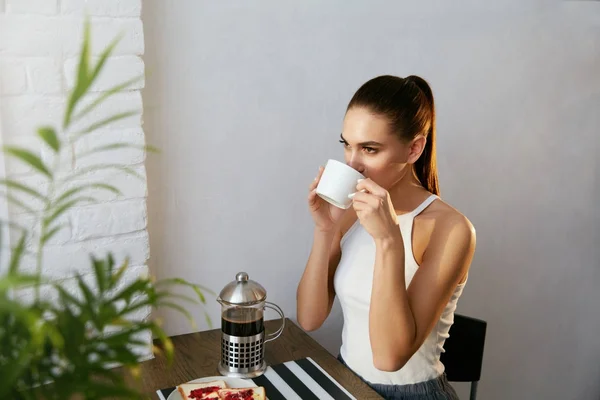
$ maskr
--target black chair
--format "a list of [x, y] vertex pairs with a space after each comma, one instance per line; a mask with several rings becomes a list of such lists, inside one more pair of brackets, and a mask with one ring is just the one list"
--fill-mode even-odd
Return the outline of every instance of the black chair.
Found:
[[477, 387], [481, 376], [482, 365], [487, 323], [482, 320], [457, 314], [454, 314], [454, 322], [449, 331], [449, 336], [446, 340], [444, 346], [445, 351], [441, 355], [441, 361], [444, 365], [448, 381], [455, 382], [471, 382], [470, 395], [470, 400], [476, 400]]

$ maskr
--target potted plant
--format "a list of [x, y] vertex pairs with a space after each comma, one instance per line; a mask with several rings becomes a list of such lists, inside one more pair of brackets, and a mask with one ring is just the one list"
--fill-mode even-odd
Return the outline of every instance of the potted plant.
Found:
[[[86, 97], [119, 40], [113, 41], [101, 54], [95, 64], [90, 61], [90, 24], [86, 21], [75, 83], [69, 93], [61, 128], [42, 126], [36, 131], [41, 145], [47, 146], [52, 155], [51, 163], [45, 162], [34, 153], [24, 148], [9, 146], [4, 147], [5, 154], [29, 165], [38, 176], [45, 180], [44, 190], [13, 179], [1, 180], [7, 200], [31, 213], [36, 217], [36, 227], [33, 231], [11, 224], [19, 235], [0, 280], [0, 399], [63, 399], [143, 398], [142, 394], [135, 388], [128, 386], [122, 370], [137, 375], [140, 353], [160, 351], [146, 337], [155, 336], [170, 361], [173, 355], [172, 343], [155, 320], [134, 318], [135, 313], [143, 308], [170, 307], [184, 314], [193, 322], [188, 311], [177, 302], [182, 300], [205, 305], [205, 288], [178, 278], [160, 281], [141, 276], [127, 283], [122, 279], [128, 266], [127, 260], [116, 261], [110, 253], [100, 259], [90, 255], [92, 280], [77, 275], [77, 289], [74, 293], [66, 289], [61, 281], [51, 281], [47, 277], [43, 254], [48, 241], [61, 231], [60, 217], [77, 204], [97, 202], [92, 191], [102, 190], [120, 194], [119, 189], [102, 181], [73, 184], [81, 174], [100, 170], [115, 169], [123, 173], [137, 175], [135, 171], [124, 165], [105, 163], [94, 164], [81, 170], [64, 168], [77, 142], [89, 134], [111, 123], [140, 112], [136, 110], [126, 111], [98, 121], [90, 122], [82, 128], [75, 127], [114, 94], [126, 89], [139, 78], [134, 78], [112, 88], [91, 101]], [[80, 156], [109, 153], [114, 150], [140, 146], [132, 143], [116, 142], [97, 147]], [[35, 258], [36, 270], [27, 273], [22, 267], [23, 258], [29, 251]], [[56, 293], [57, 301], [50, 301], [40, 290], [43, 286]], [[173, 285], [188, 287], [193, 298], [172, 290]], [[34, 293], [26, 299], [17, 295], [23, 289]], [[39, 212], [30, 207], [30, 200], [42, 205]], [[0, 251], [6, 251], [6, 244], [1, 242]], [[115, 371], [114, 366], [121, 366], [119, 373]], [[144, 146], [144, 150], [153, 151], [150, 147]]]

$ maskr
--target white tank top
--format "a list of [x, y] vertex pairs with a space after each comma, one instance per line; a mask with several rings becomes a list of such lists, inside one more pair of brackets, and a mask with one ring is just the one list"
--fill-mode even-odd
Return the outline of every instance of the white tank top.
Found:
[[[444, 365], [439, 361], [444, 343], [454, 319], [454, 313], [457, 301], [467, 281], [458, 285], [448, 303], [445, 307], [439, 320], [420, 348], [400, 370], [393, 372], [381, 371], [374, 367], [369, 336], [369, 311], [375, 259], [375, 244], [373, 239], [357, 220], [341, 239], [342, 255], [334, 277], [334, 286], [341, 305], [344, 320], [340, 353], [346, 364], [364, 379], [372, 383], [401, 385], [421, 382], [436, 378], [444, 372]], [[405, 253], [405, 275], [407, 288], [419, 266], [413, 256], [411, 239], [414, 218], [435, 200], [438, 196], [432, 195], [413, 211], [397, 217], [404, 243]]]

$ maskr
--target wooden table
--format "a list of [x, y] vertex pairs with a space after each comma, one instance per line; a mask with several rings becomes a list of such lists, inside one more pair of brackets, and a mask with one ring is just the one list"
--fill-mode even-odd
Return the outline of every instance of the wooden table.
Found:
[[[217, 366], [220, 359], [221, 333], [220, 328], [208, 331], [186, 334], [172, 337], [175, 348], [175, 359], [172, 365], [168, 366], [163, 356], [158, 356], [151, 360], [141, 363], [141, 383], [143, 391], [152, 395], [154, 399], [158, 399], [156, 391], [195, 379], [207, 376], [218, 376]], [[268, 364], [272, 365], [306, 357], [310, 357], [359, 400], [368, 399], [382, 399], [373, 390], [313, 339], [290, 320], [286, 317], [286, 328], [278, 339], [268, 342], [265, 346], [265, 357]], [[271, 320], [265, 322], [267, 332], [274, 332], [278, 327], [281, 320]]]

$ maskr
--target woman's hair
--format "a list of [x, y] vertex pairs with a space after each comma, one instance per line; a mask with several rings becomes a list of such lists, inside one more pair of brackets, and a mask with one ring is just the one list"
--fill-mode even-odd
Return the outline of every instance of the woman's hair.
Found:
[[413, 75], [404, 78], [387, 75], [383, 75], [372, 79], [363, 84], [357, 91], [349, 103], [347, 110], [353, 107], [364, 107], [387, 118], [393, 131], [401, 140], [408, 142], [419, 135], [426, 136], [426, 144], [422, 154], [414, 165], [415, 174], [424, 188], [434, 194], [439, 195], [439, 187], [436, 160], [435, 129], [435, 110], [433, 94], [431, 89], [427, 82], [419, 76]]

